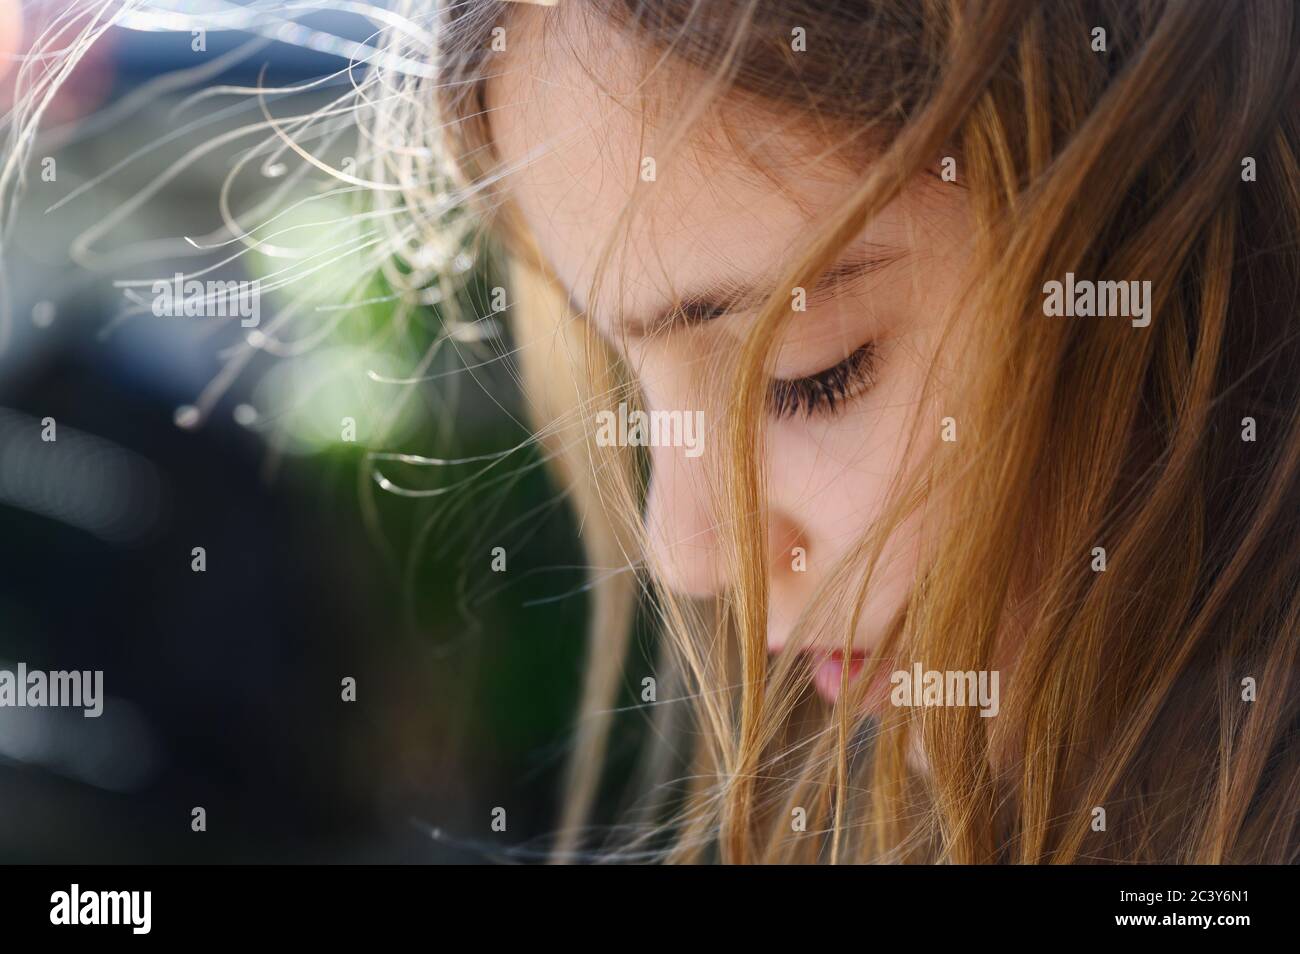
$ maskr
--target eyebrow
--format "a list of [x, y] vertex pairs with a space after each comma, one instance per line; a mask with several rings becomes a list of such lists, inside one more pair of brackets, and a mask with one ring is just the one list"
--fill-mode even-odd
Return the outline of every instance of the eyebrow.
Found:
[[[722, 281], [685, 295], [660, 309], [647, 319], [623, 318], [618, 327], [631, 338], [644, 338], [676, 325], [695, 326], [705, 324], [740, 308], [757, 306], [775, 291], [774, 285], [759, 283], [745, 284]], [[892, 246], [873, 244], [855, 250], [830, 266], [807, 291], [807, 304], [823, 300], [842, 286], [857, 283], [869, 275], [895, 264], [907, 256], [907, 250]], [[566, 288], [570, 305], [576, 314], [590, 314]]]

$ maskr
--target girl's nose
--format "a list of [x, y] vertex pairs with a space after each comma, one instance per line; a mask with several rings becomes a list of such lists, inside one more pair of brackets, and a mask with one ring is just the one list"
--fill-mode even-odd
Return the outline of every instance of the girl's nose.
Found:
[[[716, 595], [728, 582], [730, 575], [724, 561], [718, 523], [703, 459], [690, 459], [678, 448], [652, 448], [651, 453], [651, 480], [645, 509], [649, 551], [646, 557], [658, 579], [670, 589], [688, 596], [707, 597]], [[805, 590], [810, 579], [807, 538], [797, 520], [775, 506], [767, 515], [767, 570], [772, 588], [771, 597], [776, 603]]]
[[706, 597], [715, 595], [725, 583], [726, 575], [719, 543], [718, 526], [712, 503], [704, 457], [690, 458], [678, 447], [656, 447], [651, 449], [651, 475], [646, 507], [646, 526], [648, 537], [647, 561], [659, 580], [670, 589], [689, 596]]

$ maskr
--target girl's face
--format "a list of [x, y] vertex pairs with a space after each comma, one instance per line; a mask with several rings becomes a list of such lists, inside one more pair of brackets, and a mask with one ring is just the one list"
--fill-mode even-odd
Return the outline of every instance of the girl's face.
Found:
[[[508, 192], [577, 309], [623, 354], [638, 379], [646, 411], [700, 410], [720, 355], [735, 351], [756, 315], [748, 300], [769, 291], [863, 176], [844, 159], [819, 156], [833, 137], [800, 120], [796, 109], [729, 103], [725, 131], [716, 111], [705, 115], [684, 141], [664, 141], [675, 118], [669, 99], [650, 116], [633, 95], [648, 55], [614, 30], [538, 28], [539, 13], [523, 8], [508, 26], [508, 48], [488, 89], [488, 110]], [[914, 425], [937, 440], [943, 416], [959, 416], [959, 410], [921, 404], [923, 383], [936, 357], [940, 321], [953, 303], [966, 252], [966, 207], [959, 187], [928, 180], [905, 193], [861, 232], [822, 287], [805, 289], [806, 310], [793, 312], [779, 339], [766, 433], [770, 599], [768, 645], [773, 652], [784, 648], [796, 620], [836, 562], [869, 531], [905, 463], [905, 445]], [[681, 446], [654, 446], [646, 520], [652, 548], [646, 558], [662, 584], [688, 595], [709, 596], [727, 583], [712, 504], [721, 432], [706, 417], [703, 455], [693, 457]], [[922, 545], [918, 518], [901, 524], [888, 541], [865, 601], [854, 643], [855, 655], [869, 654], [904, 605]], [[840, 689], [840, 634], [827, 632], [800, 648], [818, 654], [816, 686], [830, 698]], [[613, 249], [596, 301], [585, 300], [603, 251]], [[620, 215], [636, 190], [639, 204], [629, 229]], [[668, 328], [673, 302], [685, 303]], [[680, 81], [685, 68], [666, 71]], [[718, 303], [740, 301], [723, 313]]]

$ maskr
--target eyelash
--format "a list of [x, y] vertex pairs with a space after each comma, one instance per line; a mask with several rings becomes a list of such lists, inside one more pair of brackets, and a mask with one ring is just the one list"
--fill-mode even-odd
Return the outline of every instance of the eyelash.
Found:
[[797, 379], [775, 379], [770, 383], [768, 403], [772, 413], [778, 418], [809, 417], [820, 414], [834, 415], [851, 399], [867, 391], [873, 386], [877, 368], [877, 350], [873, 342], [868, 342], [837, 364], [816, 374]]

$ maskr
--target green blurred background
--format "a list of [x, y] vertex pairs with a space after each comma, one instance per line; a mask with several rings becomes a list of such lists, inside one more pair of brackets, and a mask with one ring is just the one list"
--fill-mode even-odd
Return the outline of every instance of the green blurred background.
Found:
[[[185, 105], [190, 86], [119, 111], [159, 77], [227, 54], [247, 37], [212, 33], [205, 53], [191, 51], [189, 36], [116, 29], [82, 66], [50, 115], [56, 135], [38, 144], [6, 259], [14, 334], [0, 358], [0, 666], [105, 671], [106, 712], [96, 721], [62, 709], [0, 709], [0, 862], [285, 861], [409, 862], [530, 860], [544, 848], [557, 820], [557, 796], [580, 678], [585, 603], [583, 561], [569, 509], [537, 459], [511, 371], [509, 331], [466, 348], [443, 348], [412, 391], [373, 378], [406, 376], [444, 329], [436, 307], [422, 308], [399, 330], [387, 301], [351, 310], [318, 347], [295, 357], [258, 356], [232, 383], [200, 428], [177, 427], [176, 415], [219, 375], [239, 326], [121, 316], [126, 302], [114, 279], [167, 275], [191, 266], [173, 240], [141, 262], [112, 257], [159, 237], [203, 234], [217, 226], [216, 198], [232, 154], [205, 155], [97, 245], [106, 261], [86, 269], [68, 255], [73, 241], [196, 145], [252, 117], [225, 99]], [[388, 493], [373, 481], [370, 450], [397, 451], [455, 460], [521, 446], [464, 491], [420, 499]], [[267, 82], [292, 82], [339, 69], [339, 59], [276, 42], [200, 84]], [[376, 299], [389, 291], [356, 257], [299, 286], [327, 304], [357, 281]], [[407, 489], [445, 488], [478, 472], [483, 463], [430, 468], [383, 461], [383, 475]], [[319, 222], [348, 215], [343, 199], [315, 201], [297, 213], [308, 248]], [[495, 278], [480, 265], [465, 288], [471, 308], [486, 301]], [[232, 266], [245, 278], [268, 276], [278, 265], [252, 254]], [[405, 394], [395, 429], [381, 437], [375, 423]], [[368, 28], [342, 17], [323, 25], [341, 36]], [[57, 420], [59, 441], [40, 441], [41, 419]], [[507, 572], [491, 572], [492, 547], [507, 550]], [[341, 440], [343, 416], [357, 418], [357, 441]], [[190, 830], [194, 806], [207, 810], [207, 831]], [[206, 572], [190, 569], [194, 546], [206, 548]], [[54, 182], [39, 176], [45, 154], [58, 163]], [[357, 679], [356, 702], [341, 699], [344, 677]], [[507, 809], [507, 831], [490, 828], [496, 807]], [[277, 306], [273, 292], [262, 303], [263, 328]], [[347, 236], [321, 229], [323, 248]]]

